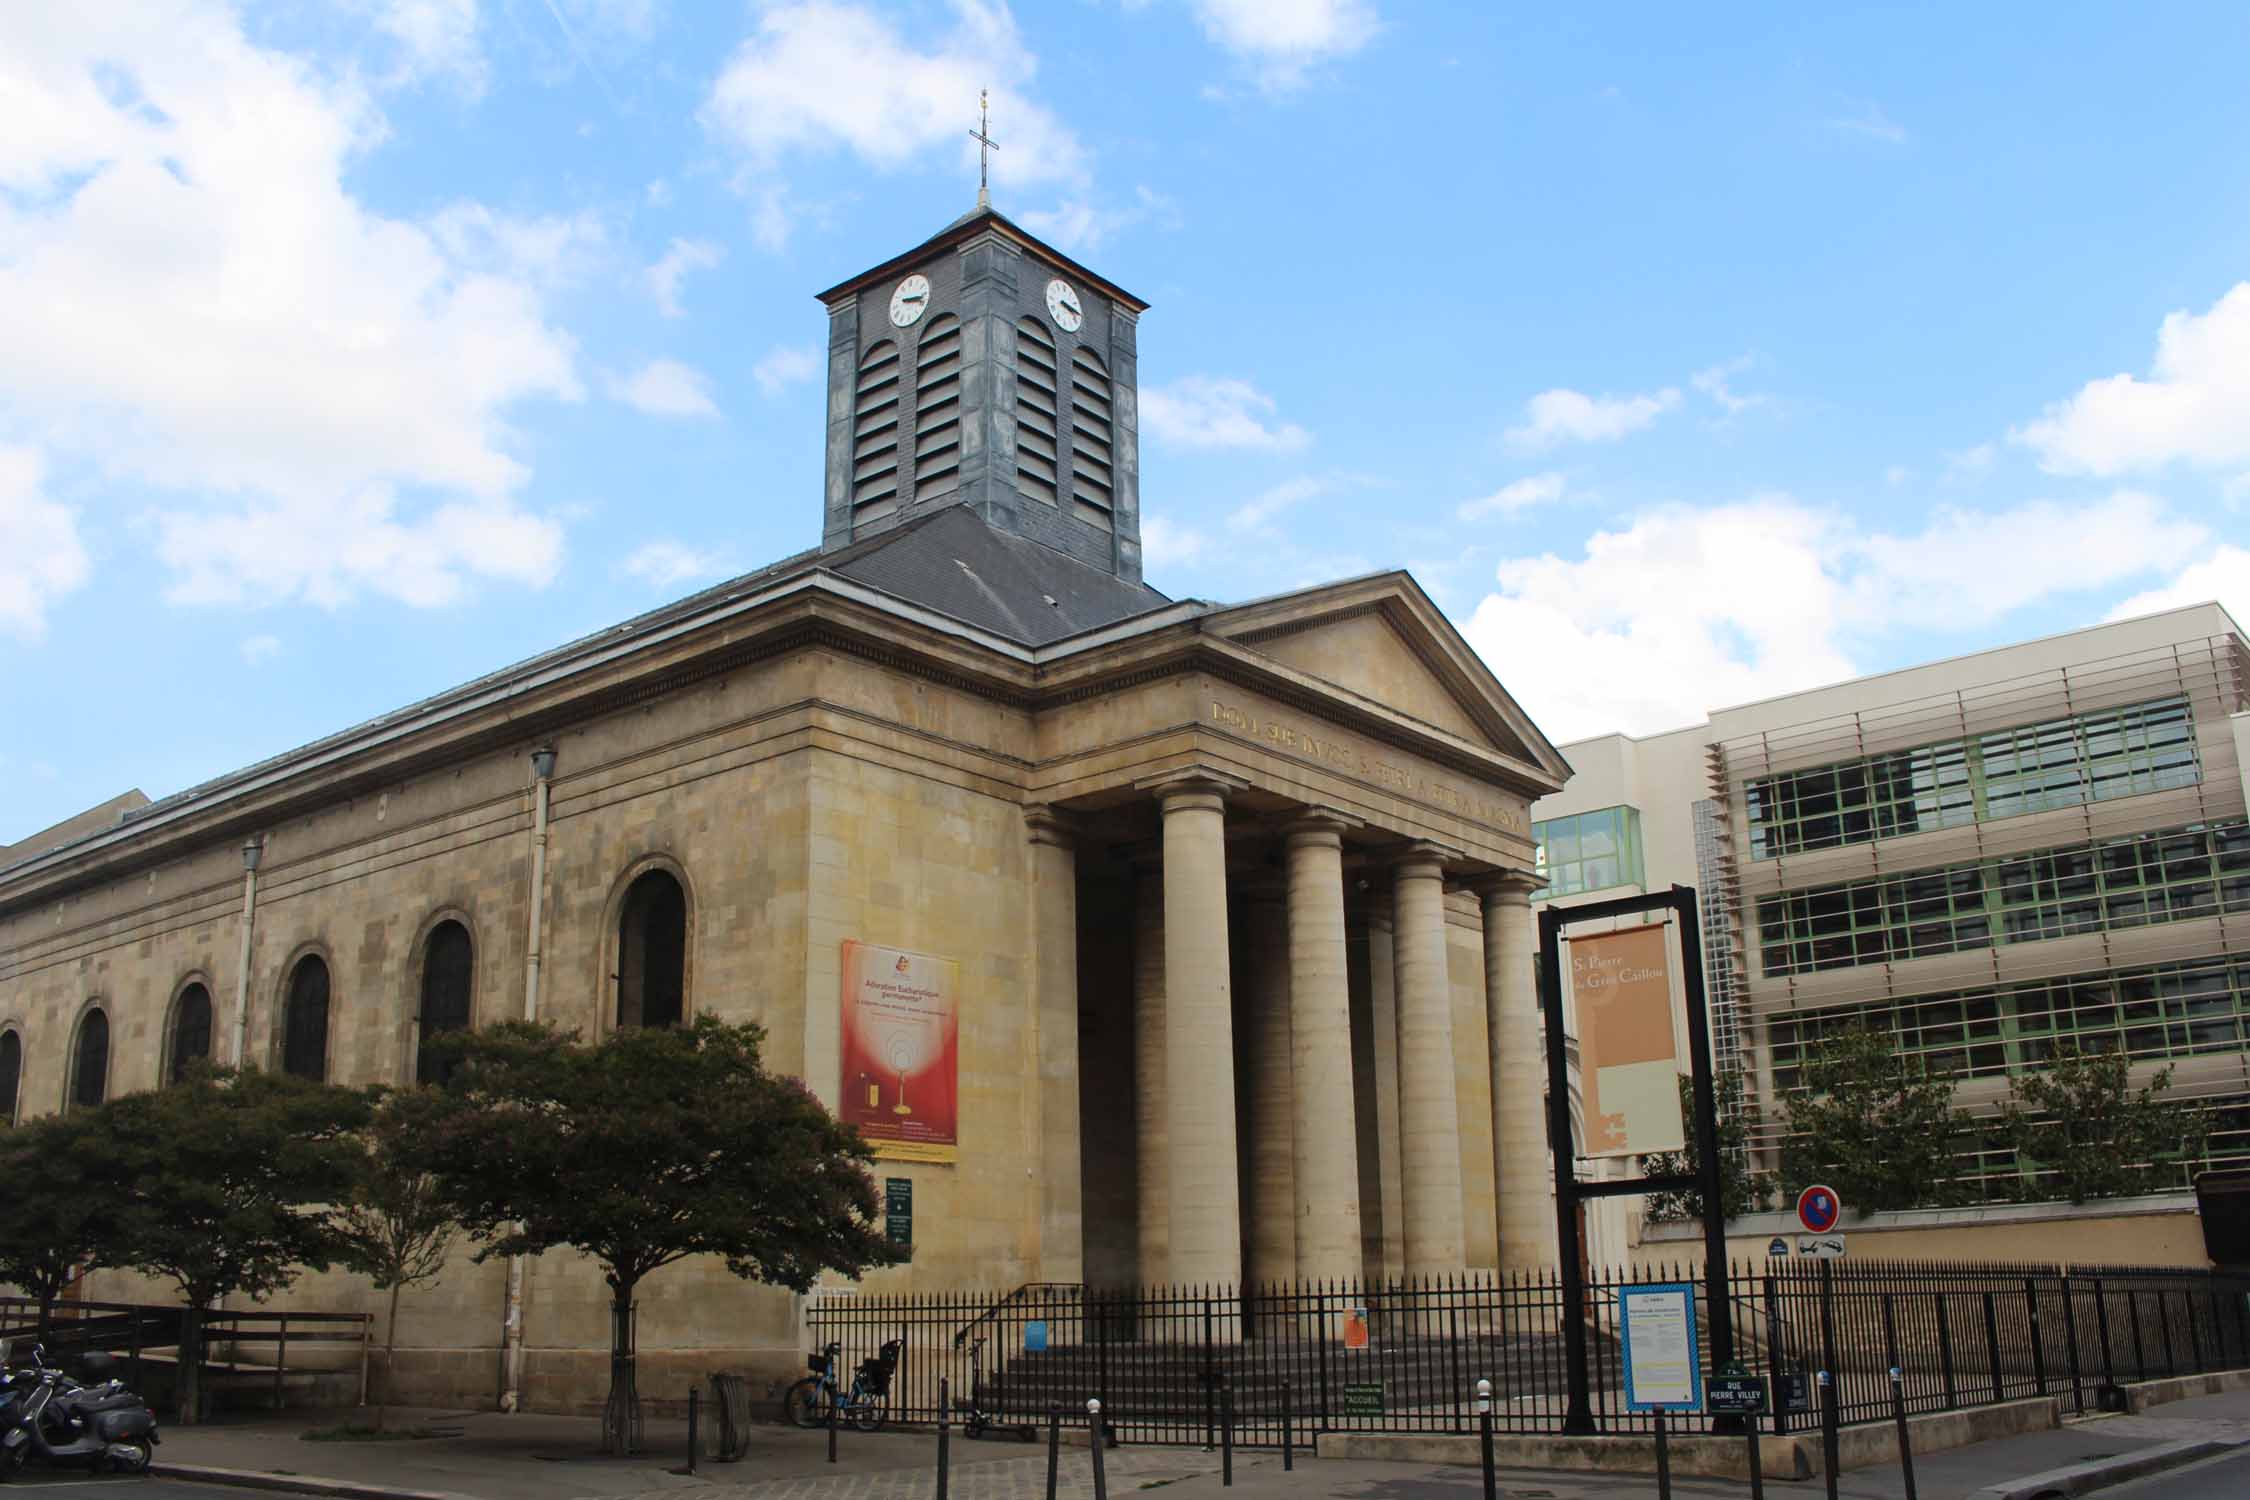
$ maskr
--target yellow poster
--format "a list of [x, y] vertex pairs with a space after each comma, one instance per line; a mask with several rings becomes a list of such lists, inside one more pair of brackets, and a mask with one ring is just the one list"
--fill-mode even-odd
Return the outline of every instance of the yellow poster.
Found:
[[1666, 926], [1653, 924], [1613, 932], [1569, 937], [1569, 970], [1577, 1025], [1583, 1110], [1582, 1154], [1590, 1158], [1629, 1156], [1682, 1150], [1685, 1140], [1678, 1096], [1678, 1070]]

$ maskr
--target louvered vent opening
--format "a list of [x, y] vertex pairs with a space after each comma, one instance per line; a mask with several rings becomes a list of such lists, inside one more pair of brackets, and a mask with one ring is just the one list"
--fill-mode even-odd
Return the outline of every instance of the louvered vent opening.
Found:
[[1039, 319], [1026, 317], [1018, 323], [1017, 434], [1017, 464], [1019, 489], [1024, 493], [1052, 504], [1058, 501], [1057, 359], [1054, 342]]
[[1076, 515], [1082, 520], [1108, 530], [1112, 524], [1114, 494], [1111, 383], [1103, 361], [1090, 349], [1082, 345], [1071, 351], [1071, 491]]
[[956, 490], [959, 485], [962, 327], [958, 316], [946, 314], [932, 318], [917, 344], [915, 375], [913, 501], [918, 504]]
[[854, 523], [880, 518], [897, 509], [899, 482], [899, 410], [900, 350], [896, 343], [885, 339], [873, 346], [861, 360], [854, 401], [852, 498]]

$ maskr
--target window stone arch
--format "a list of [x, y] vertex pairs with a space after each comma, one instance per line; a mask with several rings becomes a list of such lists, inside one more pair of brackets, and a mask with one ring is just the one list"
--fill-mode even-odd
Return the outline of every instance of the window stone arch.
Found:
[[107, 1008], [101, 1000], [94, 1000], [83, 1009], [73, 1030], [65, 1109], [96, 1108], [106, 1102], [111, 1058], [111, 1026]]
[[333, 977], [326, 955], [316, 950], [303, 952], [288, 969], [275, 1041], [282, 1072], [318, 1081], [327, 1081], [331, 1026]]
[[670, 857], [654, 856], [636, 863], [620, 880], [611, 900], [607, 936], [611, 1001], [605, 1019], [611, 1026], [678, 1025], [691, 1015], [693, 895], [684, 871]]
[[180, 1081], [187, 1067], [195, 1061], [212, 1061], [215, 1036], [215, 1006], [207, 975], [197, 972], [187, 975], [177, 989], [168, 1010], [162, 1042], [162, 1081], [167, 1087]]
[[418, 980], [414, 1032], [416, 1045], [413, 1082], [440, 1083], [447, 1069], [429, 1054], [431, 1042], [448, 1031], [465, 1029], [473, 1024], [476, 940], [465, 915], [449, 910], [433, 919], [418, 946]]
[[20, 1027], [12, 1023], [0, 1028], [0, 1125], [13, 1125], [19, 1112], [21, 1096], [23, 1049], [22, 1033]]

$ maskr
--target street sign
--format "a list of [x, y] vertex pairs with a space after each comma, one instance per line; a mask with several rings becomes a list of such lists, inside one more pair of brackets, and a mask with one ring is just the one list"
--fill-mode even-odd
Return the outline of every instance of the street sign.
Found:
[[885, 1183], [885, 1217], [886, 1237], [891, 1244], [910, 1249], [912, 1242], [913, 1210], [912, 1180], [903, 1178], [886, 1178]]
[[1043, 1320], [1030, 1320], [1023, 1325], [1023, 1347], [1028, 1352], [1042, 1352], [1048, 1348], [1048, 1324]]
[[1385, 1411], [1385, 1386], [1379, 1382], [1345, 1383], [1342, 1388], [1342, 1413], [1347, 1416], [1383, 1416]]
[[1846, 1239], [1840, 1234], [1800, 1236], [1796, 1248], [1799, 1255], [1817, 1259], [1842, 1258], [1846, 1253]]
[[1738, 1361], [1729, 1361], [1716, 1369], [1706, 1388], [1706, 1411], [1715, 1415], [1758, 1415], [1766, 1411], [1767, 1393], [1765, 1380], [1751, 1374], [1746, 1365]]
[[1797, 1214], [1801, 1224], [1807, 1232], [1815, 1235], [1827, 1233], [1836, 1227], [1841, 1217], [1841, 1200], [1831, 1187], [1816, 1184], [1803, 1189], [1797, 1201]]
[[1802, 1371], [1780, 1373], [1775, 1376], [1777, 1394], [1783, 1409], [1789, 1411], [1809, 1410], [1811, 1405], [1811, 1388], [1810, 1377]]
[[1778, 1258], [1787, 1256], [1790, 1252], [1790, 1247], [1787, 1240], [1779, 1235], [1770, 1240], [1767, 1249], [1767, 1253], [1770, 1258]]

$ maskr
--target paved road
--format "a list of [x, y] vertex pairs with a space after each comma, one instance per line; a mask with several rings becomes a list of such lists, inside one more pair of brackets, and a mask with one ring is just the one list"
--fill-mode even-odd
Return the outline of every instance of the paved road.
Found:
[[113, 1475], [93, 1476], [67, 1471], [34, 1470], [5, 1486], [3, 1493], [9, 1496], [35, 1496], [42, 1500], [275, 1500], [271, 1492], [164, 1479]]
[[2103, 1491], [2104, 1500], [2197, 1500], [2235, 1500], [2250, 1494], [2250, 1451], [2238, 1453]]

